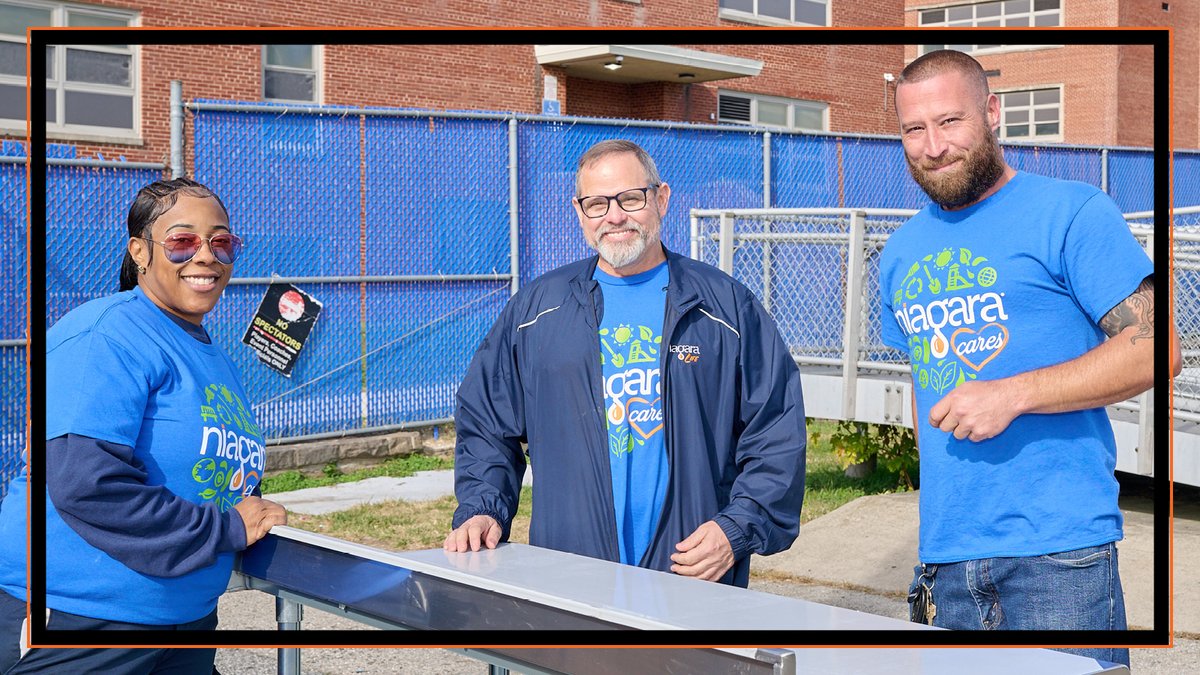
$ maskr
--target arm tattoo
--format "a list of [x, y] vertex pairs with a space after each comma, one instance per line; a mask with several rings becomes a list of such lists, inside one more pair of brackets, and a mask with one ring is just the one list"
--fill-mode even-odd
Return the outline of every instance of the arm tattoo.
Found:
[[1122, 332], [1125, 328], [1132, 327], [1138, 329], [1130, 338], [1132, 344], [1141, 339], [1153, 339], [1154, 293], [1152, 278], [1147, 276], [1130, 296], [1108, 312], [1101, 320], [1099, 324], [1102, 330], [1111, 338]]

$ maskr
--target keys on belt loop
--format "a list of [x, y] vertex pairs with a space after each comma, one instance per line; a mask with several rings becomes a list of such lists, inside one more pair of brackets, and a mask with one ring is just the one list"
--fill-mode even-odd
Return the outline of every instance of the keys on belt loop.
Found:
[[932, 590], [935, 584], [936, 565], [927, 566], [922, 562], [921, 566], [922, 570], [913, 589], [908, 596], [908, 600], [910, 608], [910, 621], [929, 625], [933, 625], [937, 609], [932, 597]]

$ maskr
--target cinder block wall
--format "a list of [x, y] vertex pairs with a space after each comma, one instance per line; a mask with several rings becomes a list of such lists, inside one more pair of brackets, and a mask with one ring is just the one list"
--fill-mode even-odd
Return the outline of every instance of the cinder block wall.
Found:
[[305, 473], [319, 475], [329, 464], [334, 464], [344, 473], [381, 464], [389, 459], [414, 454], [453, 455], [454, 434], [442, 434], [436, 440], [431, 434], [432, 429], [425, 429], [362, 437], [351, 437], [291, 444], [267, 446], [267, 474], [290, 470], [299, 470]]

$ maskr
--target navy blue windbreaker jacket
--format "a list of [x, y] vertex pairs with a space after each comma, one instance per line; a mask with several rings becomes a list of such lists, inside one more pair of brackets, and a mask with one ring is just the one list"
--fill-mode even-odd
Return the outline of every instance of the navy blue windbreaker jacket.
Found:
[[[707, 520], [714, 520], [728, 537], [737, 561], [720, 581], [743, 587], [748, 585], [750, 552], [766, 555], [786, 550], [797, 536], [804, 487], [806, 435], [799, 371], [771, 319], [746, 287], [713, 267], [667, 251], [669, 275], [660, 365], [666, 451], [670, 468], [669, 486], [655, 534], [640, 566], [669, 572], [674, 547]], [[603, 312], [603, 294], [592, 277], [598, 260], [596, 256], [553, 270], [524, 287], [512, 298], [476, 352], [457, 394], [455, 488], [459, 504], [452, 521], [455, 528], [477, 513], [493, 516], [503, 527], [502, 542], [508, 539], [526, 463], [521, 443], [528, 443], [528, 458], [535, 474], [529, 544], [614, 561], [619, 559], [609, 457], [598, 328]], [[679, 358], [683, 353], [699, 356], [695, 360]]]

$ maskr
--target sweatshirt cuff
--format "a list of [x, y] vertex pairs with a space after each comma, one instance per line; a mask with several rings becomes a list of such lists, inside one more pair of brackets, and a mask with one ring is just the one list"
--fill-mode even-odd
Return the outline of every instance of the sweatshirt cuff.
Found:
[[740, 527], [731, 519], [727, 516], [718, 514], [713, 519], [722, 530], [729, 541], [735, 560], [740, 560], [751, 553], [748, 539], [745, 535]]
[[240, 515], [236, 510], [232, 508], [221, 514], [222, 521], [221, 535], [218, 545], [219, 552], [234, 552], [241, 551], [247, 548], [246, 541], [247, 541], [245, 525]]

